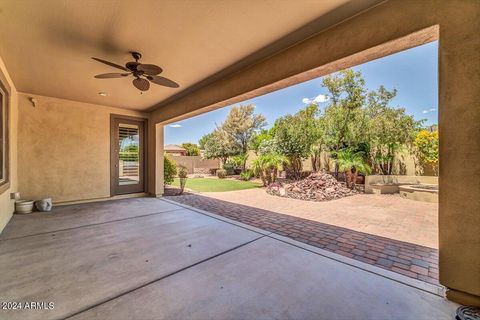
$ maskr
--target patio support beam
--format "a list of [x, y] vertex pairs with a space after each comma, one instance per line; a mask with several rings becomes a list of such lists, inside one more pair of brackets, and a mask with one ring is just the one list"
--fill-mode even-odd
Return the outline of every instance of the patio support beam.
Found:
[[149, 128], [149, 137], [152, 137], [149, 139], [148, 168], [149, 175], [148, 184], [148, 190], [149, 194], [153, 196], [158, 197], [162, 196], [164, 192], [164, 173], [163, 169], [164, 153], [164, 126], [160, 124], [150, 123]]
[[440, 282], [450, 289], [448, 297], [459, 302], [480, 305], [480, 203], [479, 199], [480, 153], [480, 95], [480, 62], [478, 58], [480, 21], [480, 2], [476, 0], [389, 0], [369, 10], [331, 27], [272, 56], [165, 105], [160, 104], [152, 114], [152, 123], [168, 123], [193, 116], [342, 69], [406, 49], [436, 39], [425, 34], [421, 37], [403, 41], [413, 34], [421, 35], [423, 30], [431, 30], [435, 25], [439, 33], [439, 106], [440, 160], [439, 228], [440, 258]]

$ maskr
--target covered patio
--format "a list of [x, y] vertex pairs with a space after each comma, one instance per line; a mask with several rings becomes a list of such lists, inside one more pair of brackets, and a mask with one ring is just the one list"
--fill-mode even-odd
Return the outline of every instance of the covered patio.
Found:
[[338, 260], [323, 250], [212, 214], [196, 211], [155, 198], [140, 198], [58, 207], [50, 214], [34, 214], [14, 217], [0, 237], [1, 298], [15, 297], [20, 301], [54, 302], [54, 308], [37, 310], [2, 310], [2, 317], [7, 319], [152, 319], [227, 319], [276, 319], [280, 318], [311, 319], [417, 319], [422, 318], [451, 319], [457, 305], [443, 299], [440, 292], [433, 286], [346, 258]]

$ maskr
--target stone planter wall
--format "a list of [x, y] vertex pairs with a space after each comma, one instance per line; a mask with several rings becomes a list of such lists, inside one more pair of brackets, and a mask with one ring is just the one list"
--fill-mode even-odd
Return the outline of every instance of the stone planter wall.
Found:
[[393, 184], [399, 185], [422, 184], [438, 184], [438, 176], [414, 176], [392, 175], [370, 175], [365, 177], [365, 193], [374, 193], [374, 190], [372, 188], [372, 184]]

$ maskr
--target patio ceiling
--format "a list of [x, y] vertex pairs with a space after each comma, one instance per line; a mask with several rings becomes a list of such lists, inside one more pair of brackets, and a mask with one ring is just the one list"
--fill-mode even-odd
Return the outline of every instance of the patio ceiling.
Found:
[[[0, 5], [0, 54], [6, 63], [18, 91], [78, 101], [138, 110], [145, 110], [204, 81], [213, 75], [220, 76], [237, 70], [314, 33], [376, 4], [380, 0], [330, 0], [326, 1], [308, 0], [284, 1], [273, 0], [217, 1], [212, 0], [196, 1], [73, 1], [1, 0]], [[98, 57], [121, 64], [132, 60], [128, 52], [134, 50], [143, 53], [142, 62], [160, 65], [164, 70], [163, 75], [173, 79], [181, 85], [177, 90], [156, 86], [143, 94], [133, 87], [130, 79], [113, 79], [101, 80], [92, 78], [96, 74], [117, 71], [112, 68], [94, 61], [89, 57]], [[108, 96], [99, 96], [98, 92], [107, 92]]]

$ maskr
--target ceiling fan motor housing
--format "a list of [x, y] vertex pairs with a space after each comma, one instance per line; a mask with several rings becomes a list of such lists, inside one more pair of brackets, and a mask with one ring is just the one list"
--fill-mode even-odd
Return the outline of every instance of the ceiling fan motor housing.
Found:
[[129, 52], [131, 53], [133, 58], [137, 61], [140, 59], [141, 59], [142, 55], [138, 52], [137, 52], [131, 51], [133, 52]]

